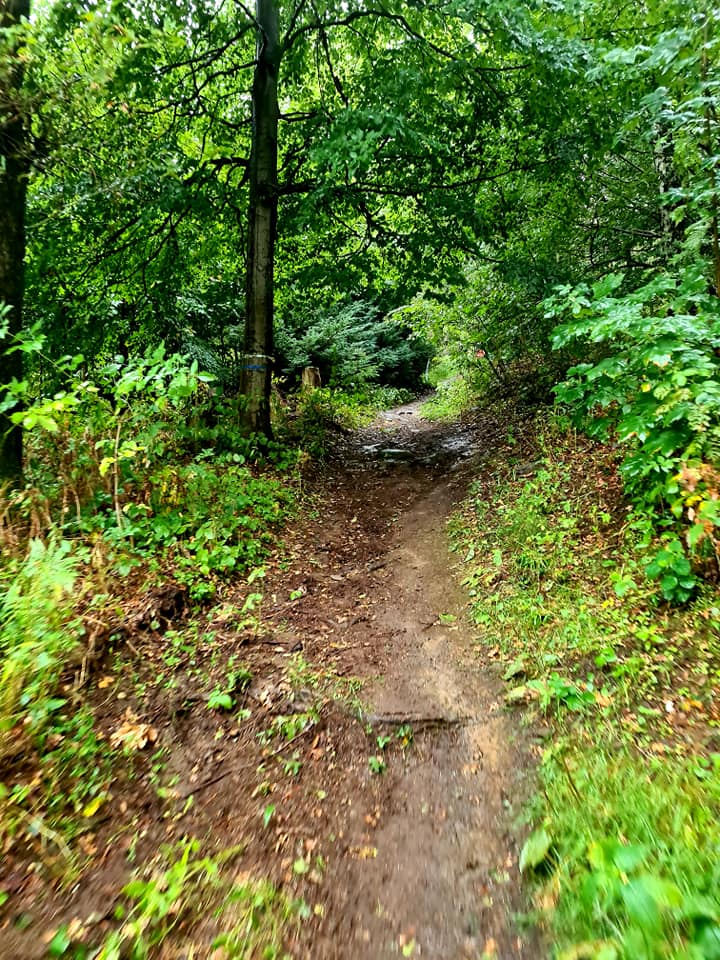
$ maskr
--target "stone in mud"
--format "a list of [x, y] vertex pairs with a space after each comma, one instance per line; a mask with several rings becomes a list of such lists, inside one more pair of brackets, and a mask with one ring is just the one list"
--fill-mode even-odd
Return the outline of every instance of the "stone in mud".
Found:
[[380, 458], [390, 461], [395, 460], [409, 460], [413, 458], [413, 454], [411, 451], [404, 449], [387, 448], [379, 451]]

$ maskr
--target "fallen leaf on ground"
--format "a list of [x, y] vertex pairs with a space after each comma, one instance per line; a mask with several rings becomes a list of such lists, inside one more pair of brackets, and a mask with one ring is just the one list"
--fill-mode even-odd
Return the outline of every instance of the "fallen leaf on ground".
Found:
[[358, 859], [364, 860], [377, 858], [377, 847], [367, 846], [355, 847], [350, 850], [351, 855]]
[[136, 714], [129, 707], [125, 712], [123, 721], [110, 736], [110, 744], [116, 748], [121, 747], [126, 750], [134, 752], [142, 749], [150, 743], [154, 743], [157, 739], [157, 730], [149, 724], [140, 721]]

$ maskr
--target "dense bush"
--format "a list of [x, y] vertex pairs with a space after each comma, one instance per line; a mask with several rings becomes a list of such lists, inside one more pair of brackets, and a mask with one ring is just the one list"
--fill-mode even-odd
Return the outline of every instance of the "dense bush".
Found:
[[419, 335], [430, 340], [440, 354], [448, 358], [455, 372], [464, 374], [474, 381], [483, 373], [505, 386], [512, 378], [509, 371], [510, 365], [519, 358], [546, 356], [545, 346], [548, 324], [540, 321], [538, 307], [522, 285], [509, 283], [499, 271], [490, 266], [469, 262], [465, 269], [462, 284], [418, 297], [399, 312], [402, 322]]
[[210, 377], [179, 355], [166, 356], [162, 346], [130, 361], [118, 356], [84, 380], [78, 375], [82, 358], [68, 359], [56, 366], [56, 374], [65, 378], [65, 389], [50, 396], [31, 397], [28, 384], [15, 384], [11, 390], [25, 401], [23, 412], [12, 415], [23, 422], [27, 438], [26, 488], [6, 491], [0, 535], [7, 548], [22, 548], [22, 531], [45, 536], [52, 530], [80, 539], [80, 553], [86, 560], [97, 553], [97, 542], [104, 544], [101, 553], [116, 572], [126, 573], [144, 557], [162, 557], [164, 568], [188, 585], [197, 600], [213, 594], [216, 579], [259, 563], [271, 543], [273, 525], [286, 515], [293, 501], [292, 485], [282, 481], [275, 472], [292, 470], [299, 455], [279, 444], [242, 432], [237, 406], [215, 395]]
[[570, 369], [566, 380], [556, 389], [559, 401], [578, 413], [590, 433], [605, 437], [613, 433], [627, 451], [621, 470], [635, 507], [664, 533], [662, 547], [648, 565], [648, 573], [659, 578], [666, 598], [684, 600], [690, 595], [694, 582], [686, 550], [701, 568], [709, 561], [715, 570], [719, 553], [720, 485], [716, 466], [720, 449], [720, 302], [709, 291], [701, 266], [688, 268], [675, 277], [665, 273], [621, 296], [623, 276], [616, 273], [590, 287], [561, 288], [547, 303], [548, 315], [563, 320], [552, 335], [555, 348], [573, 349], [590, 358]]
[[410, 334], [391, 319], [383, 318], [376, 307], [364, 301], [356, 301], [324, 309], [308, 322], [307, 317], [287, 319], [279, 325], [276, 338], [280, 365], [291, 383], [297, 382], [300, 373], [305, 366], [317, 366], [320, 370], [323, 384], [334, 387], [353, 388], [373, 383], [413, 389], [417, 387], [433, 348], [422, 337]]

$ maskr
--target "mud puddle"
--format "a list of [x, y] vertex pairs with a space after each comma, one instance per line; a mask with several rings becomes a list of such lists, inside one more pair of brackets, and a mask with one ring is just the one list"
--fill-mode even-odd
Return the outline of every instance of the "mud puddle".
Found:
[[423, 401], [416, 402], [382, 413], [371, 426], [357, 432], [338, 446], [346, 467], [352, 470], [374, 471], [383, 465], [408, 464], [434, 471], [449, 468], [454, 471], [464, 462], [478, 463], [488, 452], [483, 449], [471, 424], [460, 421], [450, 424], [437, 425], [421, 418], [419, 411]]

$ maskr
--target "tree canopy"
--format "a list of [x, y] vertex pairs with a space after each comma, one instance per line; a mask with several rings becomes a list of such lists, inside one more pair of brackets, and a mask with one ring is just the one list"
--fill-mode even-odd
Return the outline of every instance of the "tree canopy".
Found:
[[[720, 268], [717, 247], [715, 113], [716, 13], [665, 0], [632, 10], [597, 2], [503, 4], [478, 0], [351, 2], [340, 6], [308, 0], [263, 3], [251, 8], [240, 2], [60, 2], [38, 4], [27, 23], [28, 8], [5, 3], [3, 37], [8, 83], [5, 190], [15, 182], [21, 207], [28, 186], [25, 327], [42, 330], [50, 356], [81, 352], [88, 362], [120, 352], [128, 357], [150, 341], [190, 355], [221, 378], [225, 390], [249, 396], [248, 427], [269, 431], [268, 404], [272, 372], [295, 376], [305, 325], [366, 302], [377, 321], [394, 313], [463, 356], [479, 344], [498, 368], [524, 353], [543, 354], [554, 321], [541, 304], [560, 283], [568, 289], [622, 271], [628, 290], [655, 272], [693, 264], [710, 283]], [[15, 303], [7, 269], [2, 300]], [[16, 334], [20, 313], [17, 304], [10, 313]]]

